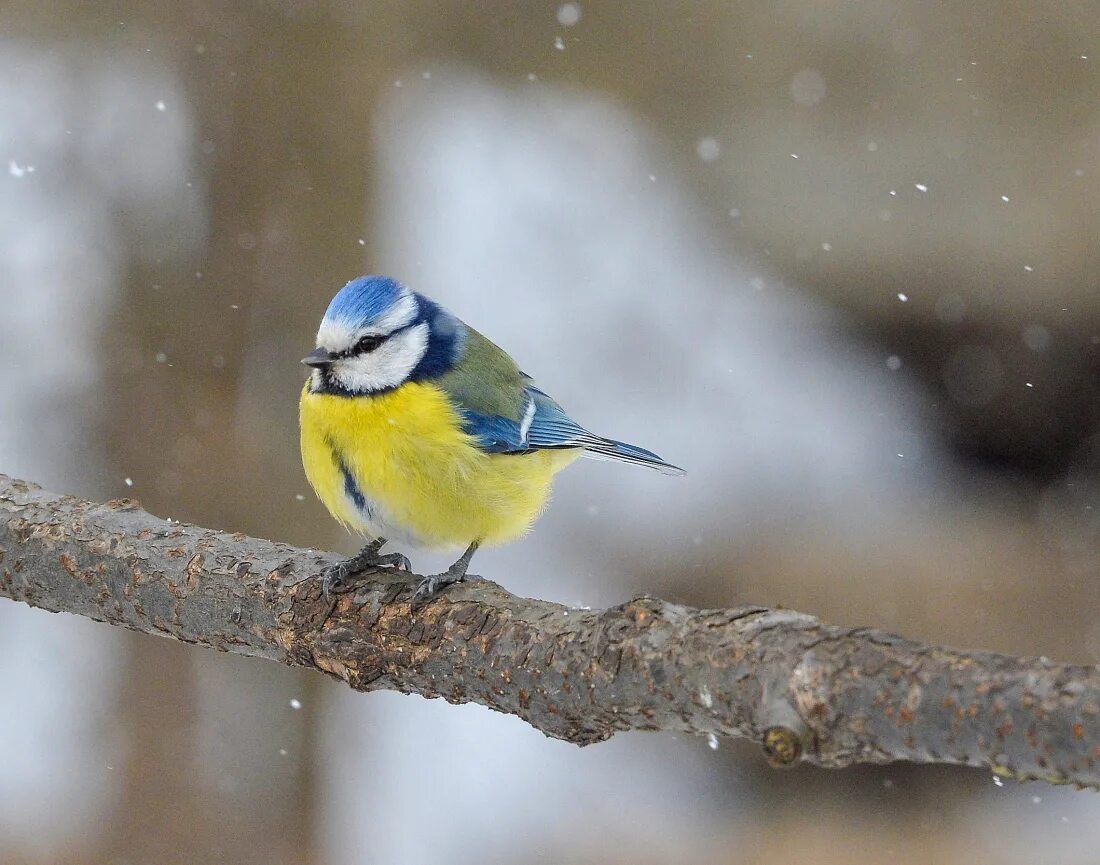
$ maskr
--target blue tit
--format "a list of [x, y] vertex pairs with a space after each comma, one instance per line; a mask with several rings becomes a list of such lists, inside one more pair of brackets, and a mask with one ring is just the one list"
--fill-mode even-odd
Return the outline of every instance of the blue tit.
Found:
[[386, 567], [409, 570], [408, 560], [399, 553], [381, 554], [386, 539], [431, 548], [466, 548], [447, 572], [426, 578], [417, 588], [417, 598], [429, 597], [442, 587], [465, 579], [470, 560], [479, 546], [504, 543], [526, 532], [546, 505], [554, 475], [581, 455], [646, 466], [671, 475], [684, 473], [648, 450], [592, 434], [569, 417], [502, 349], [445, 309], [389, 277], [374, 275], [353, 279], [334, 296], [321, 322], [314, 349], [302, 362], [312, 368], [300, 396], [300, 444], [305, 472], [318, 497], [339, 523], [373, 540], [357, 555], [324, 573], [325, 592], [341, 589], [352, 576]]

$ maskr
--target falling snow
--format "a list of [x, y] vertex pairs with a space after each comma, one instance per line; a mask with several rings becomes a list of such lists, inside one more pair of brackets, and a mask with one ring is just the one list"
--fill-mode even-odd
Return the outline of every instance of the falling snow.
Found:
[[8, 165], [10, 175], [16, 178], [21, 178], [28, 174], [34, 173], [35, 169], [34, 165], [27, 165], [21, 166], [14, 159], [10, 159]]
[[712, 162], [716, 160], [720, 154], [720, 146], [717, 140], [712, 137], [704, 137], [699, 139], [696, 145], [696, 150], [699, 158], [706, 162]]
[[289, 702], [289, 704], [292, 709], [299, 710], [302, 708], [302, 704], [300, 700], [296, 698], [292, 698]]
[[581, 15], [581, 10], [578, 4], [574, 3], [565, 3], [558, 8], [557, 13], [557, 20], [562, 26], [569, 27], [576, 25], [580, 21]]

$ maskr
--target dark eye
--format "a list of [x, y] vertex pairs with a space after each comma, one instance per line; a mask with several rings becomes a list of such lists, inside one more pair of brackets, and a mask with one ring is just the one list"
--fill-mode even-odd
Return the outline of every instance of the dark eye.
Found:
[[385, 336], [375, 335], [369, 335], [361, 338], [356, 344], [353, 351], [354, 354], [368, 353], [373, 351], [381, 345], [385, 340]]

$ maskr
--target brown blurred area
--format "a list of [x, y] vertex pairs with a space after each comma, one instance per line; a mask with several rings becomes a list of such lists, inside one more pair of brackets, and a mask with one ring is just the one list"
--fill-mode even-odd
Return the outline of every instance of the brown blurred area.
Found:
[[[118, 240], [117, 282], [100, 310], [94, 346], [98, 383], [67, 405], [80, 450], [52, 482], [93, 497], [133, 495], [154, 514], [303, 544], [349, 550], [354, 546], [315, 504], [298, 467], [295, 417], [302, 356], [332, 290], [363, 270], [384, 270], [397, 257], [382, 239], [393, 203], [384, 193], [407, 178], [380, 178], [386, 112], [400, 86], [445, 69], [468, 69], [517, 98], [532, 81], [608, 99], [652, 131], [663, 160], [654, 173], [678, 183], [700, 225], [745, 272], [826, 309], [849, 342], [907, 378], [931, 447], [945, 453], [947, 484], [919, 497], [923, 519], [854, 545], [823, 526], [762, 520], [746, 533], [728, 535], [724, 510], [700, 518], [702, 544], [674, 537], [657, 552], [608, 537], [592, 567], [630, 575], [630, 586], [693, 604], [779, 603], [844, 623], [875, 625], [925, 639], [1092, 663], [1100, 654], [1096, 599], [1100, 314], [1100, 4], [1086, 2], [926, 3], [919, 0], [516, 3], [401, 2], [77, 3], [2, 3], [3, 41], [42, 56], [75, 56], [65, 74], [78, 79], [83, 58], [101, 56], [167, 72], [189, 110], [189, 176], [203, 191], [201, 226], [186, 243], [163, 237], [151, 252], [147, 214], [124, 203], [104, 205]], [[120, 757], [91, 784], [104, 798], [101, 818], [48, 854], [0, 837], [0, 863], [382, 862], [372, 850], [340, 848], [325, 810], [342, 793], [325, 788], [325, 765], [341, 761], [341, 740], [323, 746], [326, 708], [342, 697], [336, 685], [275, 667], [135, 636], [111, 635], [120, 645], [119, 689], [105, 720]], [[714, 863], [913, 862], [1025, 861], [1038, 848], [1049, 862], [1092, 862], [1069, 835], [1097, 806], [1029, 787], [1008, 805], [992, 805], [987, 774], [901, 766], [849, 771], [772, 773], [749, 746], [724, 744], [686, 766], [708, 793], [696, 825], [659, 830], [696, 834], [691, 857]], [[579, 827], [547, 805], [537, 834], [452, 860], [596, 863], [667, 861], [677, 849]], [[384, 799], [399, 775], [439, 770], [416, 764], [358, 779]], [[439, 807], [424, 780], [425, 813], [373, 831], [411, 833]], [[382, 727], [358, 731], [372, 756], [393, 746]], [[148, 142], [122, 131], [116, 169]], [[996, 841], [1005, 821], [1022, 832], [1016, 846]], [[582, 782], [621, 793], [612, 772]], [[652, 813], [637, 813], [639, 826], [663, 825]]]

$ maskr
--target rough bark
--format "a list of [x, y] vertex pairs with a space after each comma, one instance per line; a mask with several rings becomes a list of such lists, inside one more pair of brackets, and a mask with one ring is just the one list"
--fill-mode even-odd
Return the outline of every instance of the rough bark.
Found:
[[48, 492], [0, 474], [0, 595], [52, 611], [70, 612], [135, 630], [322, 671], [362, 691], [386, 689], [484, 705], [520, 717], [547, 735], [583, 745], [605, 740], [619, 730], [662, 730], [752, 738], [761, 743], [772, 762], [785, 766], [801, 760], [829, 767], [900, 760], [985, 766], [1012, 777], [1100, 786], [1100, 675], [1096, 668], [926, 645], [872, 630], [835, 627], [796, 612], [752, 606], [700, 611], [644, 596], [605, 610], [582, 610], [514, 596], [488, 580], [458, 585], [419, 607], [409, 605], [415, 578], [380, 575], [349, 594], [325, 599], [314, 576], [336, 556], [156, 518], [126, 499], [99, 504]]

